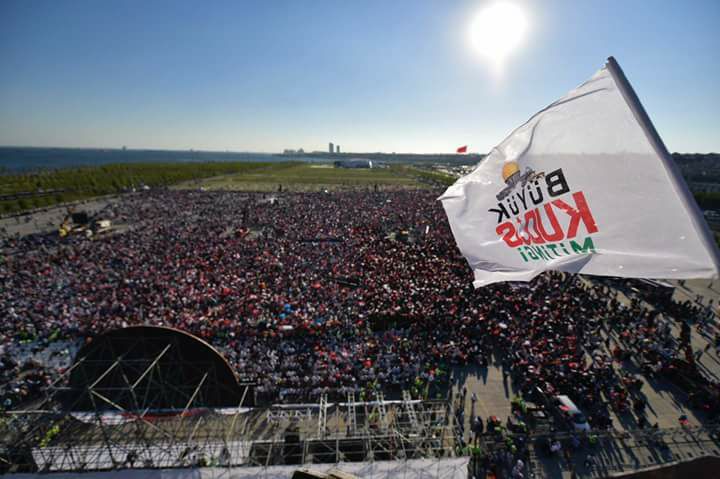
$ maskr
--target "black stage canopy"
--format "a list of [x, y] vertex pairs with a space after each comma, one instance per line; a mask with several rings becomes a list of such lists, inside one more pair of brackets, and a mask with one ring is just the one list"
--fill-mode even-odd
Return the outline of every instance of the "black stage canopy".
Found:
[[[94, 338], [78, 352], [62, 402], [66, 410], [83, 411], [123, 410], [145, 412], [150, 411], [188, 409], [203, 407], [237, 407], [242, 399], [242, 389], [229, 364], [219, 352], [208, 343], [186, 332], [174, 328], [147, 326], [133, 326], [108, 332]], [[245, 398], [244, 405], [251, 407], [253, 394]]]

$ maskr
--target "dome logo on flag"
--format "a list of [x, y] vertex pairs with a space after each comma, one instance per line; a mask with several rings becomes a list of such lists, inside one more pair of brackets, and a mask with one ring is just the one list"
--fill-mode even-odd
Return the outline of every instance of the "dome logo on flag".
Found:
[[519, 183], [523, 188], [527, 183], [535, 181], [538, 178], [543, 177], [545, 173], [535, 173], [532, 168], [526, 168], [524, 173], [521, 174], [519, 165], [514, 160], [509, 162], [505, 163], [502, 169], [502, 177], [507, 186], [496, 195], [497, 200], [500, 201], [509, 196]]

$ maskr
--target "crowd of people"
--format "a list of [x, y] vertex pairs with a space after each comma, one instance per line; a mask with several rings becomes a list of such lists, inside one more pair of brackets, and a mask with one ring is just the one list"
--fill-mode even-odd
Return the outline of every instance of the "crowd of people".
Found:
[[[501, 351], [507, 373], [529, 397], [538, 387], [547, 393], [568, 393], [590, 412], [592, 421], [601, 424], [605, 416], [594, 408], [601, 393], [610, 394], [621, 380], [599, 338], [612, 336], [614, 347], [646, 352], [649, 360], [661, 363], [677, 356], [677, 345], [661, 316], [638, 305], [625, 306], [602, 286], [594, 286], [568, 275], [550, 272], [523, 286], [500, 284], [473, 290], [471, 271], [457, 249], [436, 191], [402, 191], [276, 194], [185, 191], [149, 191], [125, 196], [100, 213], [123, 230], [92, 239], [79, 235], [59, 238], [56, 232], [0, 239], [0, 373], [3, 407], [9, 408], [37, 395], [63, 370], [60, 366], [19, 361], [18, 351], [41, 350], [55, 343], [66, 345], [56, 354], [72, 359], [68, 351], [108, 330], [134, 324], [171, 326], [193, 333], [220, 349], [241, 379], [255, 380], [260, 400], [293, 402], [318, 399], [322, 394], [344, 398], [349, 391], [361, 395], [378, 388], [401, 389], [446, 380], [449, 366], [468, 363], [487, 364], [494, 352]], [[623, 337], [624, 332], [640, 330], [643, 335]]]

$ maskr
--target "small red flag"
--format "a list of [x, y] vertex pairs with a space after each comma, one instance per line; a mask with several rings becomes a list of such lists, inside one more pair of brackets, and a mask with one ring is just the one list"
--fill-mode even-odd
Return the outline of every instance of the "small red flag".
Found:
[[467, 145], [463, 145], [465, 146], [458, 147], [456, 152], [459, 154], [462, 153], [467, 153]]

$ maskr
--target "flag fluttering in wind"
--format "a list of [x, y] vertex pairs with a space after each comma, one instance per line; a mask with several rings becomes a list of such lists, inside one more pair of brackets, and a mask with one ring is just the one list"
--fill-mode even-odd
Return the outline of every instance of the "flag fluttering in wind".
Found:
[[720, 262], [716, 245], [700, 211], [673, 161], [616, 61], [611, 56], [605, 66], [587, 81], [533, 116], [490, 152], [471, 174], [461, 178], [441, 196], [457, 245], [473, 269], [476, 287], [502, 281], [528, 281], [544, 271], [551, 270], [597, 275], [651, 278], [716, 278]]
[[467, 153], [467, 145], [463, 145], [465, 146], [458, 147], [456, 151], [459, 154], [463, 153]]

